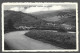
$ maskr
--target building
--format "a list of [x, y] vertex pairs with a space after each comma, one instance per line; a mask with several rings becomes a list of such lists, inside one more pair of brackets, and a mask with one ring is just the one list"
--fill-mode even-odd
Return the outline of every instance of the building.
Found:
[[72, 29], [72, 26], [67, 24], [63, 24], [60, 26], [62, 26], [66, 29]]
[[31, 27], [23, 26], [19, 26], [15, 28], [18, 29], [25, 29], [23, 30], [27, 29], [30, 30], [28, 29], [34, 28], [36, 27], [29, 26]]

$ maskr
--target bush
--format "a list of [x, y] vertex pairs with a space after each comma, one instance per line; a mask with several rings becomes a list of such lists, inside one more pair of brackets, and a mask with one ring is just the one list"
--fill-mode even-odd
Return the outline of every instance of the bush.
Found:
[[65, 28], [61, 27], [58, 29], [58, 32], [67, 32], [67, 30]]
[[63, 28], [65, 27], [59, 26], [58, 25], [58, 30], [56, 31], [61, 32], [67, 32], [67, 29]]

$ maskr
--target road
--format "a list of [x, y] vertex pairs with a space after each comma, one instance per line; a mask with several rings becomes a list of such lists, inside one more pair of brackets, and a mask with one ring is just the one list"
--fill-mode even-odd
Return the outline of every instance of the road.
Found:
[[62, 48], [55, 46], [54, 46], [50, 44], [46, 43], [36, 40], [35, 40], [24, 35], [24, 34], [30, 32], [28, 31], [17, 31], [13, 32], [10, 32], [5, 34], [4, 36], [4, 40], [8, 46], [12, 49], [19, 50], [48, 50], [52, 49], [50, 50], [55, 49], [62, 49]]

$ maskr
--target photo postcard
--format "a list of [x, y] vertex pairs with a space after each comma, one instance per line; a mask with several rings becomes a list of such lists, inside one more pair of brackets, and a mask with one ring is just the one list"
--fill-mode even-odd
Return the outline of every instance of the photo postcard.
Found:
[[4, 2], [6, 3], [2, 3], [2, 51], [5, 52], [50, 52], [48, 51], [55, 52], [71, 52], [80, 50], [77, 48], [79, 47], [78, 44], [78, 3], [76, 2], [43, 2], [45, 3], [41, 2], [23, 2], [25, 3], [19, 2]]

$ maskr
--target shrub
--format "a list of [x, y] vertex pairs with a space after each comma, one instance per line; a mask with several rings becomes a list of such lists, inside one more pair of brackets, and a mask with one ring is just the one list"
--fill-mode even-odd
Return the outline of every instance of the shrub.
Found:
[[68, 32], [66, 31], [68, 30], [63, 27], [59, 26], [58, 31], [59, 32]]

